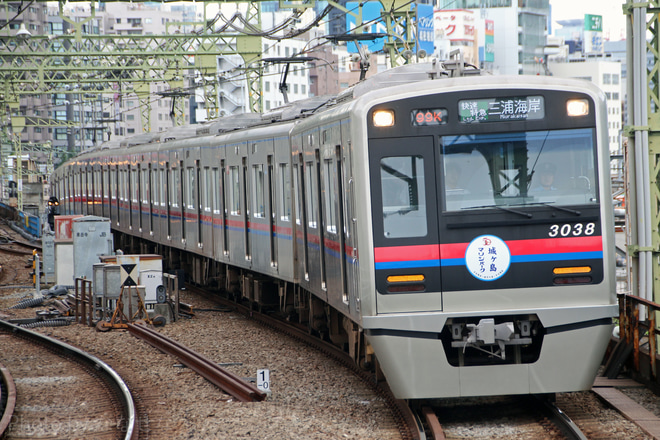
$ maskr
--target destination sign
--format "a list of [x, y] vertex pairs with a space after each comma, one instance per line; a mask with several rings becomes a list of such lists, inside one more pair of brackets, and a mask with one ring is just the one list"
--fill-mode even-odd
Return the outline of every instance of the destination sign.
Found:
[[413, 126], [424, 126], [443, 125], [447, 123], [447, 115], [448, 113], [446, 109], [416, 109], [411, 111], [411, 121]]
[[461, 100], [458, 102], [459, 110], [459, 121], [463, 123], [499, 122], [523, 120], [538, 120], [544, 118], [544, 98], [541, 96], [529, 96], [525, 97], [492, 98], [469, 100]]

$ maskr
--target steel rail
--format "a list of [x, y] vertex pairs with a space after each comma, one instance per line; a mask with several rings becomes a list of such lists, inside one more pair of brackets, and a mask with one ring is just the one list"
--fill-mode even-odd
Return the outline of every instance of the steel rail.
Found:
[[130, 333], [162, 351], [177, 358], [185, 365], [202, 376], [215, 385], [242, 402], [261, 401], [266, 398], [266, 394], [253, 385], [221, 367], [216, 363], [160, 333], [143, 325], [127, 324]]
[[119, 429], [125, 433], [124, 440], [133, 440], [137, 439], [139, 434], [136, 415], [135, 407], [131, 393], [127, 386], [120, 376], [108, 365], [99, 359], [77, 348], [56, 339], [48, 337], [39, 333], [16, 326], [4, 320], [0, 320], [0, 330], [5, 332], [10, 333], [36, 344], [42, 345], [46, 347], [61, 356], [69, 356], [84, 365], [88, 365], [112, 387], [114, 388], [122, 405], [123, 413], [120, 418], [119, 422], [125, 425]]
[[0, 380], [2, 387], [2, 395], [4, 395], [4, 399], [0, 399], [3, 404], [2, 410], [2, 417], [0, 417], [0, 438], [2, 437], [11, 422], [16, 404], [17, 395], [14, 381], [8, 369], [0, 363]]
[[429, 428], [429, 433], [430, 439], [437, 440], [446, 440], [442, 427], [438, 419], [437, 415], [434, 411], [430, 406], [423, 406], [421, 409], [421, 414], [423, 415], [426, 422]]
[[187, 286], [188, 291], [199, 294], [212, 301], [226, 306], [251, 319], [300, 341], [320, 351], [351, 370], [374, 389], [385, 401], [392, 412], [403, 440], [421, 440], [423, 437], [418, 428], [415, 417], [407, 401], [395, 398], [386, 381], [375, 381], [372, 375], [367, 371], [361, 369], [348, 354], [335, 345], [322, 340], [303, 329], [282, 321], [224, 297], [211, 294], [204, 289], [193, 286]]
[[556, 424], [569, 439], [574, 440], [588, 440], [588, 439], [576, 424], [558, 407], [552, 402], [546, 399], [540, 399], [544, 404], [546, 408], [553, 416], [553, 420]]

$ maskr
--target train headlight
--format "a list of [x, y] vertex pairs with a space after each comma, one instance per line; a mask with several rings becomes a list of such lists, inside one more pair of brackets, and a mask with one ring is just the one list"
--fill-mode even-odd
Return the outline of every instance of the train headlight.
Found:
[[376, 110], [373, 114], [373, 123], [375, 127], [389, 127], [394, 125], [394, 110]]
[[585, 116], [589, 114], [589, 102], [585, 99], [573, 99], [567, 101], [567, 115], [572, 117], [579, 116]]

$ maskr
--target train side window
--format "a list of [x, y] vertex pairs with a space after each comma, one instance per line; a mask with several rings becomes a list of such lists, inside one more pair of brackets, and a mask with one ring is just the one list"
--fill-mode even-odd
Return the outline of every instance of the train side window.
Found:
[[137, 204], [139, 200], [138, 194], [139, 188], [139, 168], [131, 168], [130, 174], [131, 186], [130, 185], [131, 191], [131, 201], [135, 204]]
[[122, 187], [122, 172], [117, 167], [112, 173], [112, 177], [113, 198], [118, 202], [122, 200], [121, 185]]
[[186, 171], [187, 176], [186, 180], [185, 189], [185, 197], [184, 202], [187, 209], [195, 209], [196, 202], [195, 199], [196, 177], [196, 173], [194, 167], [188, 167]]
[[151, 195], [149, 189], [149, 168], [144, 168], [140, 171], [142, 171], [141, 187], [141, 193], [142, 203], [144, 206], [148, 206]]
[[400, 156], [398, 157], [383, 157], [380, 162], [381, 192], [382, 190], [384, 236], [388, 238], [419, 237], [427, 235], [427, 222], [424, 169], [424, 160], [422, 156]]
[[159, 188], [158, 183], [159, 170], [152, 167], [151, 172], [151, 183], [150, 181], [151, 189], [151, 195], [152, 193], [151, 201], [154, 207], [159, 205], [159, 199], [160, 195], [158, 189]]
[[209, 196], [213, 188], [212, 186], [210, 168], [206, 167], [202, 169], [202, 177], [201, 179], [203, 183], [201, 186], [201, 201], [202, 209], [206, 212], [211, 212], [212, 208], [211, 203]]
[[231, 166], [229, 170], [230, 190], [228, 194], [229, 198], [228, 204], [230, 208], [230, 215], [241, 215], [240, 204], [240, 175], [238, 166]]
[[306, 198], [305, 202], [307, 210], [308, 227], [312, 228], [317, 228], [317, 219], [315, 205], [313, 198], [316, 193], [316, 188], [314, 174], [315, 167], [313, 162], [307, 162], [305, 165], [305, 184], [306, 192], [305, 194]]
[[210, 189], [211, 207], [214, 214], [220, 214], [220, 185], [219, 168], [212, 168], [211, 173], [210, 181], [208, 185]]
[[326, 231], [335, 234], [337, 233], [336, 208], [336, 200], [337, 192], [335, 186], [336, 176], [337, 176], [335, 163], [331, 160], [324, 160], [324, 197], [325, 207], [324, 211], [325, 215]]
[[302, 171], [301, 169], [302, 165], [296, 164], [295, 167], [295, 172], [293, 184], [294, 184], [294, 197], [296, 220], [296, 225], [302, 225], [302, 221], [301, 200], [301, 195]]
[[119, 201], [124, 202], [128, 200], [127, 193], [128, 188], [127, 181], [127, 171], [125, 170], [120, 170], [119, 177]]
[[160, 205], [161, 207], [165, 207], [167, 205], [167, 201], [165, 192], [167, 187], [167, 183], [165, 178], [165, 174], [166, 170], [160, 168], [159, 173], [159, 184], [158, 186], [160, 194], [159, 197]]
[[280, 221], [290, 221], [291, 211], [291, 179], [288, 163], [281, 163], [279, 166], [279, 178], [281, 191], [278, 200], [278, 210], [280, 214]]
[[102, 178], [103, 186], [102, 190], [103, 198], [104, 203], [106, 203], [109, 198], [109, 192], [106, 190], [108, 189], [107, 184], [108, 186], [109, 173], [107, 168], [102, 169]]
[[171, 169], [170, 172], [171, 173], [170, 180], [171, 183], [170, 188], [170, 202], [172, 207], [179, 207], [178, 192], [180, 176], [176, 169]]
[[253, 217], [258, 218], [265, 218], [264, 177], [264, 168], [263, 164], [258, 164], [252, 166], [252, 205]]

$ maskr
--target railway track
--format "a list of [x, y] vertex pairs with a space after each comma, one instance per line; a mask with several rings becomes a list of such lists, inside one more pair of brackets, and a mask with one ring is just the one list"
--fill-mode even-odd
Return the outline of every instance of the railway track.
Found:
[[147, 342], [151, 345], [168, 354], [176, 357], [181, 360], [184, 364], [241, 402], [260, 401], [265, 400], [266, 394], [248, 382], [224, 369], [212, 361], [181, 344], [143, 325], [127, 324], [128, 331], [135, 336]]
[[421, 408], [430, 438], [439, 439], [447, 437], [454, 439], [484, 438], [497, 439], [551, 439], [586, 440], [587, 438], [576, 424], [572, 422], [556, 404], [547, 400], [530, 396], [517, 396], [513, 397], [467, 398], [455, 400], [444, 400], [432, 407]]
[[[395, 415], [403, 439], [481, 438], [498, 439], [580, 439], [601, 440], [619, 438], [649, 439], [654, 437], [644, 435], [636, 424], [625, 419], [614, 409], [608, 408], [592, 392], [559, 393], [554, 401], [526, 396], [497, 397], [481, 399], [440, 399], [445, 405], [439, 408], [421, 407], [409, 408], [405, 401], [398, 401], [391, 396], [385, 397], [391, 410]], [[293, 326], [234, 301], [193, 286], [186, 286], [189, 293], [199, 295], [215, 303], [231, 309], [263, 324], [311, 345], [350, 368], [370, 384], [374, 384], [373, 377], [356, 367], [348, 356], [333, 345], [320, 340], [303, 329]], [[390, 392], [383, 381], [377, 386], [384, 397]], [[607, 422], [603, 418], [603, 414], [607, 414]], [[476, 406], [476, 410], [469, 409]]]
[[313, 347], [350, 369], [364, 381], [374, 388], [377, 393], [386, 401], [396, 421], [403, 440], [416, 440], [423, 439], [424, 435], [420, 430], [413, 412], [405, 401], [394, 397], [386, 382], [382, 381], [375, 382], [371, 374], [359, 368], [347, 354], [337, 347], [310, 334], [306, 330], [254, 310], [249, 307], [210, 293], [203, 289], [192, 286], [186, 286], [190, 292], [200, 295], [209, 300], [230, 308], [241, 314]]
[[137, 418], [131, 394], [124, 382], [108, 365], [98, 359], [72, 346], [40, 334], [13, 325], [5, 321], [0, 321], [0, 345], [5, 349], [2, 385], [0, 437], [7, 440], [21, 438], [64, 438], [131, 439], [137, 438]]

